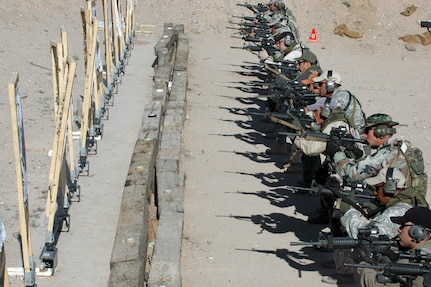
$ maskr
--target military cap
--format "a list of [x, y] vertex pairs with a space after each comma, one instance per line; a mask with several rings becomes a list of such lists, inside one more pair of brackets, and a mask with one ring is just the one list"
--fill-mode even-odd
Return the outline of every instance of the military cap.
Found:
[[411, 208], [402, 216], [396, 216], [390, 217], [391, 221], [398, 224], [404, 224], [408, 222], [411, 222], [417, 225], [419, 225], [427, 229], [431, 229], [431, 211], [429, 208], [420, 206], [415, 206]]
[[276, 42], [281, 40], [281, 39], [286, 37], [289, 36], [292, 38], [290, 39], [294, 39], [293, 34], [292, 34], [290, 29], [286, 27], [282, 27], [282, 28], [277, 29], [274, 35], [274, 39]]
[[341, 84], [342, 81], [341, 74], [337, 72], [333, 71], [324, 71], [320, 76], [313, 78], [313, 81], [316, 82], [320, 82], [324, 80], [331, 81], [332, 81], [336, 84]]
[[268, 6], [272, 4], [282, 2], [282, 0], [270, 0], [267, 4]]
[[297, 58], [295, 58], [295, 61], [307, 61], [311, 63], [311, 64], [315, 64], [317, 63], [317, 59], [316, 55], [309, 50], [304, 50], [301, 56]]
[[[387, 181], [387, 177], [388, 169], [391, 169], [389, 168], [385, 168], [381, 169], [377, 175], [378, 176], [366, 178], [365, 181], [368, 185], [374, 186], [380, 183], [384, 183]], [[406, 179], [402, 172], [398, 169], [396, 168], [392, 168], [393, 170], [392, 175], [390, 178], [396, 182], [396, 187], [399, 188], [405, 188], [406, 186]]]
[[395, 126], [399, 124], [398, 122], [394, 122], [392, 119], [392, 117], [386, 114], [378, 113], [376, 114], [374, 114], [366, 118], [366, 126], [364, 127], [368, 128], [377, 126], [382, 125], [391, 126]]

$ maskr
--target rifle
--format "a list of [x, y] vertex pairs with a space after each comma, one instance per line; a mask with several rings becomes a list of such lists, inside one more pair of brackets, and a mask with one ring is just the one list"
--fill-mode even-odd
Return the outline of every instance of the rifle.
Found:
[[422, 262], [431, 263], [431, 253], [425, 252], [421, 249], [419, 248], [409, 251], [408, 253], [404, 252], [400, 253], [399, 256], [400, 259], [407, 259], [410, 261], [408, 262], [420, 263]]
[[294, 94], [288, 94], [288, 96], [287, 97], [293, 100], [293, 106], [296, 108], [302, 109], [307, 106], [315, 103], [317, 100], [318, 95], [317, 95], [313, 93], [306, 93], [302, 94], [302, 91], [296, 91], [292, 93]]
[[[389, 262], [390, 263], [374, 265], [362, 264], [344, 263], [345, 267], [346, 266], [361, 268], [368, 268], [377, 270], [377, 272], [382, 272], [377, 274], [377, 282], [382, 283], [399, 283], [403, 286], [413, 286], [413, 280], [418, 276], [424, 276], [424, 282], [423, 286], [431, 286], [431, 266], [427, 264], [420, 265], [416, 264], [401, 263]], [[405, 280], [401, 278], [401, 277], [405, 277]]]
[[233, 18], [237, 18], [242, 19], [248, 21], [252, 21], [257, 20], [257, 17], [253, 16], [236, 16], [232, 15], [231, 17]]
[[309, 188], [305, 187], [290, 186], [286, 186], [286, 188], [293, 190], [296, 194], [297, 191], [304, 191], [298, 193], [306, 193], [312, 195], [316, 195], [326, 197], [336, 198], [339, 197], [337, 194], [341, 194], [345, 196], [357, 198], [370, 199], [375, 199], [375, 196], [374, 196], [370, 194], [362, 194], [365, 192], [354, 189], [353, 188], [351, 192], [345, 191], [341, 188], [337, 188], [336, 193], [334, 193], [334, 188], [325, 187], [324, 185], [317, 185]]
[[426, 28], [427, 28], [428, 31], [431, 32], [431, 21], [417, 21], [419, 22], [421, 27]]
[[249, 36], [245, 36], [239, 37], [241, 36], [231, 36], [231, 38], [235, 38], [245, 40], [243, 41], [254, 42], [262, 42], [262, 39], [260, 38], [253, 37]]
[[[264, 64], [265, 69], [277, 76], [279, 76], [284, 79], [288, 81], [292, 80], [291, 79], [282, 73], [288, 73], [297, 72], [298, 70], [297, 68], [289, 65], [290, 66], [283, 66], [278, 64], [274, 64], [278, 62], [268, 62]], [[280, 67], [280, 70], [271, 67], [271, 65], [276, 65]]]
[[255, 51], [261, 51], [262, 49], [262, 47], [261, 46], [253, 45], [245, 45], [245, 44], [241, 47], [232, 46], [229, 48], [236, 49], [241, 49], [250, 51], [254, 52]]
[[382, 254], [387, 255], [392, 260], [396, 260], [397, 255], [391, 250], [391, 247], [398, 246], [398, 240], [391, 239], [386, 235], [380, 235], [377, 227], [373, 226], [369, 226], [367, 227], [358, 229], [358, 238], [348, 237], [333, 237], [329, 235], [326, 235], [320, 232], [318, 241], [312, 242], [290, 242], [290, 246], [312, 246], [331, 249], [353, 249], [352, 254], [352, 259], [356, 262], [364, 261], [373, 262], [377, 255]]
[[242, 26], [246, 27], [259, 28], [267, 28], [269, 27], [265, 24], [256, 23], [244, 22], [238, 22], [228, 21], [230, 24]]
[[325, 133], [321, 132], [315, 132], [309, 131], [302, 133], [298, 133], [280, 132], [278, 133], [292, 137], [302, 137], [306, 139], [306, 140], [323, 141], [325, 142], [338, 140], [341, 143], [358, 143], [367, 144], [366, 139], [357, 139], [350, 135], [347, 131], [346, 127], [340, 126], [337, 128], [332, 128], [329, 135]]
[[269, 9], [266, 5], [262, 3], [258, 3], [257, 5], [247, 4], [249, 3], [240, 4], [242, 3], [237, 3], [237, 6], [245, 7], [254, 12], [265, 12], [269, 10]]
[[[371, 210], [364, 211], [363, 204], [366, 202], [370, 203], [374, 202], [375, 198], [372, 194], [369, 189], [365, 188], [361, 183], [354, 182], [348, 183], [344, 182], [342, 187], [333, 187], [318, 185], [313, 184], [310, 188], [293, 186], [285, 186], [289, 189], [293, 190], [294, 192], [301, 191], [300, 193], [304, 193], [304, 191], [312, 195], [319, 195], [324, 197], [335, 198], [339, 198], [346, 203], [360, 212], [364, 217], [368, 218], [372, 218], [376, 214], [381, 211], [381, 208], [374, 208]], [[346, 191], [344, 190], [347, 186], [350, 190]]]
[[305, 125], [310, 123], [313, 120], [309, 118], [298, 117], [294, 115], [289, 111], [285, 112], [287, 113], [271, 112], [273, 113], [268, 112], [264, 113], [258, 112], [249, 112], [250, 115], [255, 115], [268, 117], [270, 120], [276, 123], [281, 124], [290, 128], [294, 130], [302, 132], [304, 128]]

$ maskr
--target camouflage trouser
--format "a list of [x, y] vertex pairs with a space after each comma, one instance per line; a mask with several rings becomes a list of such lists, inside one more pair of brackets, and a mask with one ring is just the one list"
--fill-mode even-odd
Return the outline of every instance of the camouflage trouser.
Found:
[[360, 278], [360, 282], [362, 287], [398, 287], [401, 285], [398, 283], [378, 283], [376, 278], [377, 274], [376, 270], [368, 268], [362, 268], [358, 269], [358, 274], [359, 272], [361, 276]]

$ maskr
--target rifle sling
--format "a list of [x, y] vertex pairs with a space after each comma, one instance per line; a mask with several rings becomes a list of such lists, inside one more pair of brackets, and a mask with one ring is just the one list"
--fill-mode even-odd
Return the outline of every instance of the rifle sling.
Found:
[[278, 70], [271, 67], [267, 64], [264, 64], [264, 68], [273, 73], [288, 81], [290, 81], [290, 79], [284, 75], [279, 71]]
[[270, 117], [269, 117], [271, 121], [284, 125], [297, 131], [302, 131], [302, 128], [295, 125], [284, 120], [278, 118], [271, 115]]

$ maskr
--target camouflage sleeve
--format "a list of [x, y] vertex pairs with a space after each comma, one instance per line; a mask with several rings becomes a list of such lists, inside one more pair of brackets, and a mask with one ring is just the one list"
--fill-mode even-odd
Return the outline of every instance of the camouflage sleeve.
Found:
[[386, 209], [382, 214], [378, 215], [370, 220], [366, 218], [357, 210], [352, 208], [348, 210], [340, 220], [342, 225], [346, 230], [349, 236], [356, 238], [358, 234], [358, 229], [366, 227], [368, 225], [372, 225], [377, 227], [380, 233], [378, 234], [387, 235], [391, 238], [395, 237], [398, 233], [397, 232], [399, 225], [394, 223], [390, 219], [390, 217], [395, 216], [400, 216], [404, 215], [407, 210], [411, 208], [409, 204], [400, 202]]
[[366, 218], [357, 210], [353, 208], [351, 208], [342, 216], [341, 220], [340, 218], [341, 223], [350, 237], [357, 238], [359, 228], [364, 228], [370, 221]]
[[366, 178], [373, 177], [377, 175], [379, 170], [389, 165], [392, 161], [394, 159], [398, 157], [398, 148], [384, 148], [379, 150], [375, 154], [366, 156], [363, 160], [356, 162], [352, 159], [348, 159], [344, 152], [337, 152], [334, 156], [334, 162], [336, 166], [337, 173], [341, 176], [346, 176], [350, 178], [354, 181], [360, 180], [364, 180]]
[[390, 217], [395, 216], [403, 216], [407, 210], [411, 208], [409, 204], [400, 202], [388, 208], [381, 214], [373, 218], [370, 224], [375, 225], [378, 229], [380, 234], [389, 236], [391, 238], [395, 237], [398, 233], [397, 230], [399, 226], [398, 224], [394, 223], [390, 220]]

